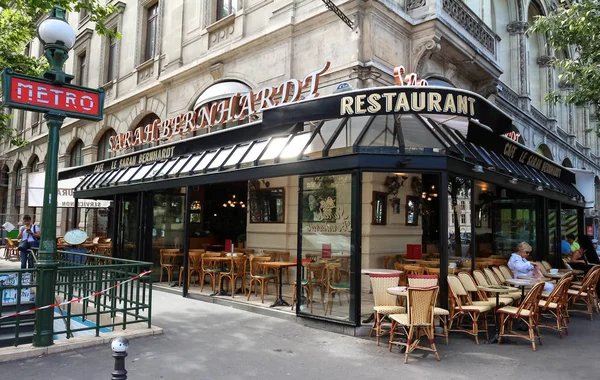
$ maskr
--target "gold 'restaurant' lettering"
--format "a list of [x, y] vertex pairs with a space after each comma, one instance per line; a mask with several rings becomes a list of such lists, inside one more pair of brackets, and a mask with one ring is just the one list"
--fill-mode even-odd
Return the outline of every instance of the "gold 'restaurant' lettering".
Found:
[[403, 91], [396, 92], [374, 93], [369, 95], [361, 94], [348, 95], [341, 98], [340, 105], [340, 115], [360, 115], [370, 113], [376, 113], [383, 110], [387, 113], [394, 112], [412, 112], [445, 113], [461, 115], [471, 117], [475, 117], [475, 106], [476, 98], [471, 96], [450, 93], [444, 94], [433, 91], [415, 91], [409, 94]]

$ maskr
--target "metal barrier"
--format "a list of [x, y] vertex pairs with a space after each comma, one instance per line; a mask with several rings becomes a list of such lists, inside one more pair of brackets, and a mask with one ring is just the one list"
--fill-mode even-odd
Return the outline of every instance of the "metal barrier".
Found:
[[[55, 287], [56, 304], [72, 300], [82, 300], [54, 308], [54, 334], [56, 339], [85, 335], [94, 335], [119, 329], [125, 330], [129, 325], [143, 323], [151, 327], [152, 282], [150, 275], [127, 281], [150, 269], [152, 263], [113, 258], [108, 256], [95, 255], [73, 252], [59, 251], [57, 257], [59, 263]], [[24, 270], [18, 269], [0, 270], [0, 290], [2, 297], [0, 304], [0, 315], [5, 316], [13, 313], [25, 311], [34, 307], [34, 297], [36, 286], [36, 268]], [[22, 315], [0, 319], [0, 346], [15, 345], [31, 342], [35, 318], [33, 313], [28, 313], [32, 318], [26, 318]], [[21, 297], [13, 297], [17, 291], [21, 293]], [[27, 331], [26, 340], [23, 334], [25, 326]], [[8, 299], [15, 302], [5, 302], [5, 293]], [[22, 324], [25, 319], [28, 325]]]

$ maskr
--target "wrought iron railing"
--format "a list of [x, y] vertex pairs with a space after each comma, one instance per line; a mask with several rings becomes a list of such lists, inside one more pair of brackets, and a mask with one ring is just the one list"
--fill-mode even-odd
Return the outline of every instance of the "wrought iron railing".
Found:
[[[111, 258], [113, 257], [72, 252], [59, 251], [57, 259], [59, 263], [55, 288], [55, 303], [61, 303], [73, 300], [77, 301], [54, 307], [54, 331], [55, 339], [69, 338], [85, 335], [99, 336], [101, 332], [108, 332], [120, 329], [124, 330], [132, 324], [146, 324], [149, 329], [151, 325], [152, 282], [151, 276], [135, 277], [151, 268], [152, 263]], [[0, 278], [7, 278], [3, 285], [0, 279], [0, 289], [2, 293], [2, 302], [0, 306], [0, 315], [4, 316], [34, 308], [37, 269], [15, 269], [0, 270]], [[0, 346], [17, 345], [30, 342], [33, 334], [35, 317], [33, 313], [0, 319]], [[5, 302], [5, 293], [12, 296], [17, 292], [21, 293], [21, 297], [6, 298], [15, 302]]]
[[442, 7], [445, 12], [468, 32], [471, 36], [485, 47], [485, 49], [492, 53], [495, 58], [497, 57], [496, 53], [497, 43], [499, 38], [494, 31], [490, 28], [465, 4], [460, 0], [442, 0]]

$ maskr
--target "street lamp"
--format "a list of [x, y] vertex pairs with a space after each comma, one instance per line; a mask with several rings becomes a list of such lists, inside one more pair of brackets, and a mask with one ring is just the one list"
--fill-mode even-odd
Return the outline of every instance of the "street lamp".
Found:
[[[44, 115], [48, 126], [48, 143], [41, 231], [41, 241], [38, 261], [36, 265], [38, 272], [36, 306], [40, 307], [53, 304], [56, 274], [58, 264], [56, 243], [58, 168], [59, 131], [66, 116], [64, 112], [57, 110], [51, 110]], [[50, 16], [38, 26], [38, 36], [44, 47], [44, 54], [51, 67], [43, 74], [44, 78], [52, 81], [58, 85], [69, 84], [74, 77], [65, 73], [62, 69], [63, 64], [68, 58], [68, 51], [73, 47], [76, 35], [65, 19], [65, 11], [56, 5], [50, 12]], [[53, 307], [36, 311], [36, 321], [33, 342], [35, 346], [40, 347], [53, 345]]]

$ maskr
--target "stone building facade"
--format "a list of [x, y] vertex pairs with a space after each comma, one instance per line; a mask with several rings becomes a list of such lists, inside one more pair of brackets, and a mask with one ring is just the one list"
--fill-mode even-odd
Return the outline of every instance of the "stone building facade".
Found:
[[[320, 94], [331, 94], [340, 82], [348, 82], [354, 89], [393, 84], [393, 66], [402, 65], [434, 85], [454, 86], [480, 93], [491, 100], [512, 117], [523, 144], [566, 166], [600, 172], [600, 139], [596, 136], [597, 110], [545, 103], [544, 96], [550, 90], [567, 91], [558, 80], [559, 73], [552, 65], [552, 57], [569, 55], [574, 52], [557, 52], [547, 49], [542, 36], [526, 32], [535, 16], [550, 12], [551, 1], [531, 0], [342, 0], [335, 3], [352, 21], [351, 29], [320, 0], [111, 0], [120, 10], [107, 23], [122, 35], [122, 39], [110, 40], [93, 32], [93, 24], [86, 14], [68, 14], [68, 21], [76, 32], [77, 40], [66, 64], [66, 71], [76, 76], [75, 83], [91, 87], [102, 87], [106, 90], [105, 119], [99, 122], [67, 119], [61, 131], [59, 167], [64, 168], [90, 163], [111, 157], [108, 147], [108, 138], [117, 133], [130, 131], [157, 118], [166, 119], [193, 109], [199, 100], [224, 95], [222, 82], [256, 90], [292, 78], [299, 78], [331, 61], [331, 67], [320, 83]], [[41, 115], [32, 112], [14, 111], [13, 125], [30, 144], [22, 148], [0, 146], [2, 180], [0, 184], [0, 221], [18, 222], [25, 213], [33, 213], [40, 222], [40, 211], [28, 207], [27, 190], [29, 173], [43, 170], [46, 157], [47, 128]], [[64, 233], [73, 212], [67, 209], [60, 209], [58, 233]], [[27, 46], [26, 53], [40, 56], [43, 48], [37, 39]]]

